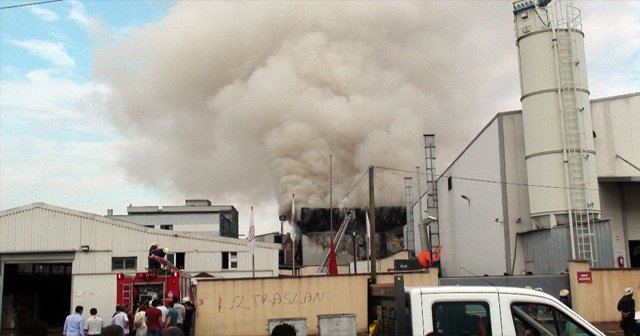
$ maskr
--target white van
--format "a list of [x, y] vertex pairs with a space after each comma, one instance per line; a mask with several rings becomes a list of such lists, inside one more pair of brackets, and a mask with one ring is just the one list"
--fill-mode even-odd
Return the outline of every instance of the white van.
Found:
[[438, 331], [444, 335], [504, 335], [531, 336], [554, 335], [559, 336], [606, 335], [555, 298], [545, 293], [529, 289], [512, 287], [468, 286], [441, 286], [439, 287], [405, 287], [405, 304], [409, 313], [408, 322], [411, 329], [409, 334], [423, 336], [433, 331]]

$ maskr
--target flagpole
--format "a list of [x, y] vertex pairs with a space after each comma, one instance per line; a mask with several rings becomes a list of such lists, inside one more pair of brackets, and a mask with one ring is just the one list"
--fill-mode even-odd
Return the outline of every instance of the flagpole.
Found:
[[[330, 220], [330, 242], [333, 242], [333, 223], [332, 204], [332, 154], [330, 154], [330, 202], [330, 214], [329, 212]], [[323, 241], [324, 243], [324, 238]]]
[[249, 239], [250, 249], [252, 257], [252, 277], [255, 278], [255, 228], [253, 216], [253, 205], [251, 208], [250, 226], [249, 233]]
[[292, 210], [291, 219], [290, 221], [292, 225], [293, 233], [291, 236], [292, 238], [292, 255], [293, 253], [292, 260], [292, 275], [294, 276], [296, 275], [295, 268], [295, 244], [296, 246], [295, 237], [296, 233], [295, 226], [295, 194], [292, 194]]
[[332, 234], [333, 230], [333, 223], [332, 204], [332, 156], [330, 153], [330, 231]]

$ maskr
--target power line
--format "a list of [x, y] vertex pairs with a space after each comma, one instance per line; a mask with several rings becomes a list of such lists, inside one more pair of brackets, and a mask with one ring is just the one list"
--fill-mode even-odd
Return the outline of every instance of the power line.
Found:
[[0, 11], [2, 9], [8, 9], [21, 7], [32, 6], [37, 5], [50, 3], [64, 1], [62, 0], [46, 0], [48, 1], [35, 2], [31, 3], [27, 3], [23, 4], [15, 5], [0, 7]]
[[343, 197], [341, 200], [341, 201], [347, 198], [352, 191], [361, 183], [364, 177], [368, 174], [368, 170], [365, 170], [361, 177], [360, 178], [351, 188]]
[[[528, 187], [532, 187], [554, 189], [573, 189], [559, 186], [541, 185], [529, 184], [525, 183], [507, 182], [485, 179], [456, 176], [449, 176], [453, 179], [477, 182], [497, 184], [511, 185]], [[352, 186], [346, 194], [342, 197], [341, 201], [347, 198], [354, 189], [361, 183], [364, 178], [368, 173], [368, 169], [363, 172], [363, 173], [356, 183]], [[396, 168], [385, 167], [379, 166], [373, 166], [378, 169], [403, 173], [414, 174], [417, 172]], [[438, 175], [434, 175], [438, 178], [443, 177], [447, 177], [447, 175]], [[585, 190], [592, 191], [597, 191], [597, 189], [586, 188]]]
[[[436, 175], [434, 176], [438, 178], [443, 177], [450, 177], [453, 179], [470, 181], [497, 184], [512, 185], [530, 187], [544, 188], [553, 189], [567, 189], [571, 190], [572, 188], [563, 187], [559, 186], [545, 185], [540, 185], [524, 183], [511, 182], [507, 182], [485, 179], [464, 177], [458, 176], [448, 175]], [[375, 168], [392, 171], [411, 174], [415, 174], [415, 171], [411, 171], [395, 168], [384, 167], [376, 166]], [[585, 188], [585, 190], [592, 191], [596, 191], [599, 189]]]

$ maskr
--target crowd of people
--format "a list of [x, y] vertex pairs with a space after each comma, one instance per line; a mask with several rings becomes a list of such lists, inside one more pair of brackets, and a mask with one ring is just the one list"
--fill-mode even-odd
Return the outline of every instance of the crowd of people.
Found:
[[116, 310], [110, 321], [106, 320], [99, 316], [96, 308], [90, 308], [90, 316], [85, 320], [82, 315], [84, 310], [83, 306], [77, 306], [74, 312], [65, 319], [63, 330], [63, 335], [68, 336], [192, 336], [196, 309], [189, 297], [184, 297], [181, 303], [178, 297], [174, 297], [165, 304], [164, 300], [155, 299], [147, 303], [136, 305], [131, 309], [125, 306], [116, 306]]

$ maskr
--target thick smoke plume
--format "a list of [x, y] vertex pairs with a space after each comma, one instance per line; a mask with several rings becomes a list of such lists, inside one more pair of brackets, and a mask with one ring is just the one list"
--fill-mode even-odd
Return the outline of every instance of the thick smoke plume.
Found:
[[[280, 213], [290, 213], [291, 195], [296, 194], [296, 204], [314, 207], [329, 207], [329, 154], [333, 157], [333, 198], [337, 204], [372, 165], [414, 172], [416, 166], [424, 167], [423, 133], [436, 133], [439, 173], [497, 111], [518, 108], [519, 87], [510, 2], [468, 1], [372, 2], [277, 2], [179, 1], [166, 18], [119, 40], [103, 40], [95, 55], [95, 76], [112, 87], [108, 113], [130, 142], [122, 151], [122, 162], [133, 182], [175, 188], [188, 197], [203, 196], [218, 204], [245, 204], [277, 199]], [[380, 205], [403, 205], [403, 174], [376, 174], [376, 203]], [[366, 205], [366, 179], [349, 200], [350, 206]]]

